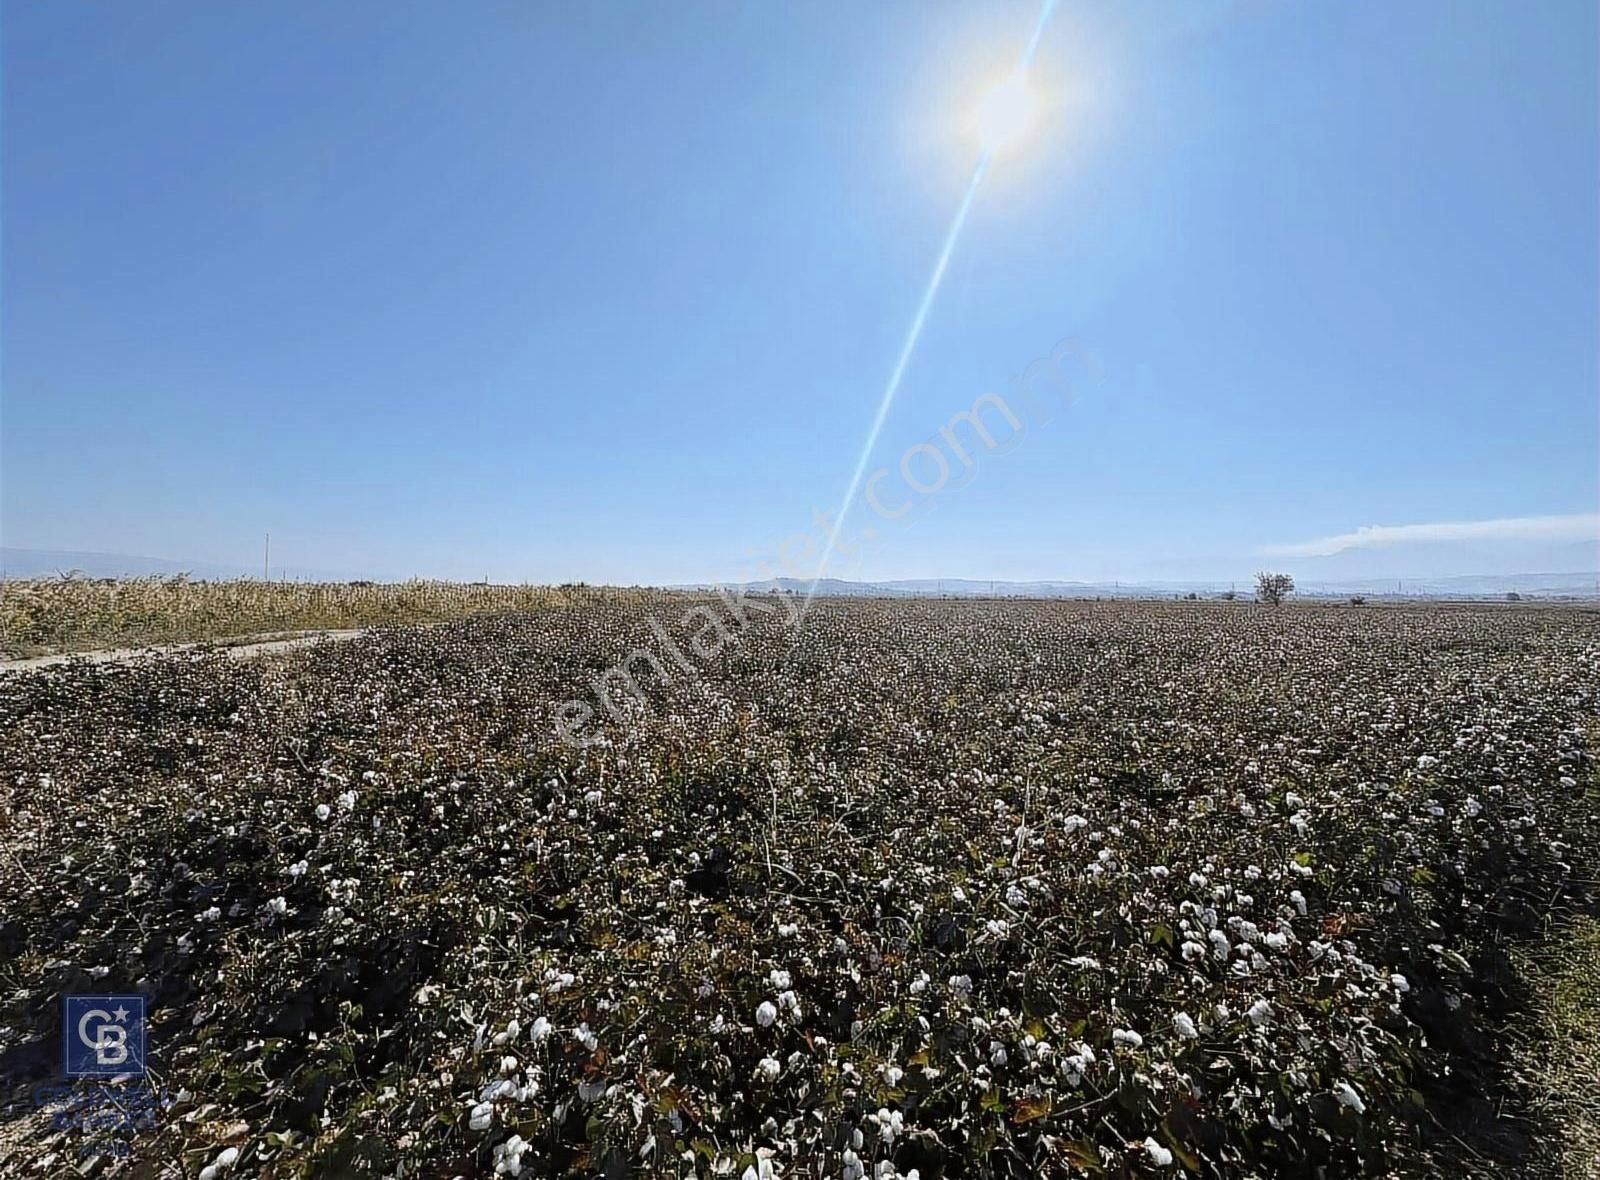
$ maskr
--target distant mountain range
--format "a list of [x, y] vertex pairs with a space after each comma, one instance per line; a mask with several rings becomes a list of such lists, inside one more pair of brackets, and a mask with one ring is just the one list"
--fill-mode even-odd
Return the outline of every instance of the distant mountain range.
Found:
[[[1190, 593], [1210, 599], [1232, 590], [1244, 597], [1253, 595], [1253, 579], [1236, 582], [1198, 581], [1093, 582], [1065, 581], [989, 581], [969, 579], [917, 579], [868, 582], [824, 578], [817, 584], [817, 596], [931, 597], [1102, 598], [1182, 597]], [[1508, 575], [1475, 575], [1422, 579], [1366, 579], [1319, 582], [1297, 582], [1297, 594], [1306, 597], [1344, 597], [1348, 596], [1457, 599], [1498, 598], [1514, 592], [1527, 597], [1600, 599], [1600, 573], [1537, 573]], [[779, 578], [743, 584], [746, 590], [808, 593], [811, 583], [806, 579]]]
[[[1123, 598], [1180, 597], [1192, 593], [1205, 598], [1216, 597], [1232, 589], [1244, 598], [1253, 594], [1253, 581], [1019, 581], [963, 579], [915, 579], [856, 581], [826, 578], [817, 585], [818, 596], [892, 597]], [[1501, 598], [1513, 591], [1526, 597], [1600, 599], [1600, 572], [1452, 576], [1435, 578], [1297, 580], [1297, 593], [1304, 597], [1384, 597], [1458, 599]], [[258, 577], [260, 570], [223, 564], [92, 552], [24, 549], [0, 547], [0, 578], [51, 578], [74, 570], [88, 577], [105, 578], [189, 575], [193, 579], [217, 580]], [[363, 576], [356, 573], [293, 567], [273, 568], [273, 577], [300, 581], [349, 581]], [[781, 578], [743, 584], [742, 588], [755, 591], [781, 590], [803, 594], [811, 587], [806, 579]], [[712, 590], [711, 583], [670, 587], [674, 589]]]

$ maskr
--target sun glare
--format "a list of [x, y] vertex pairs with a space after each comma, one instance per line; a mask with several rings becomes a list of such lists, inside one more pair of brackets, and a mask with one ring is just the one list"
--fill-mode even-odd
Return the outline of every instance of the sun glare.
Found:
[[985, 153], [999, 152], [1013, 146], [1024, 137], [1034, 124], [1035, 102], [1022, 71], [1013, 73], [989, 90], [977, 107], [974, 118], [974, 129]]

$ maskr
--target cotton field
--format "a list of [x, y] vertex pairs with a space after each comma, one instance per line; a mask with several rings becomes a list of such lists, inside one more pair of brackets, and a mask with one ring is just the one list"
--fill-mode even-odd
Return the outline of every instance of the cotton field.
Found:
[[[440, 1176], [909, 1177], [1534, 1175], [1563, 1130], [1529, 1100], [1503, 1031], [1529, 993], [1518, 949], [1554, 945], [1568, 917], [1594, 908], [1600, 829], [1600, 613], [1581, 608], [819, 600], [796, 628], [791, 601], [658, 593], [410, 628], [244, 661], [206, 650], [115, 665], [74, 664], [0, 677], [0, 763], [6, 819], [0, 868], [0, 1169], [8, 1176]], [[61, 997], [78, 992], [148, 996], [148, 1076], [155, 1113], [135, 1130], [53, 1125], [34, 1093], [60, 1081]]]

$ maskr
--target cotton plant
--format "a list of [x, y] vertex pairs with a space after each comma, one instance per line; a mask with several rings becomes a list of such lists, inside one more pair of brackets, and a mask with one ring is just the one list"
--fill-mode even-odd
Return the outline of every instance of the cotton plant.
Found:
[[[1600, 663], [1576, 657], [1565, 622], [1534, 634], [1488, 611], [1412, 620], [1417, 634], [1467, 640], [1449, 648], [1323, 615], [1316, 627], [1288, 617], [1272, 642], [1242, 611], [1210, 629], [1167, 630], [1157, 607], [1139, 604], [1060, 617], [1024, 604], [967, 620], [857, 602], [814, 613], [804, 658], [826, 660], [827, 675], [794, 678], [784, 648], [752, 629], [695, 683], [668, 684], [586, 751], [562, 754], [529, 718], [573, 654], [637, 644], [637, 607], [473, 622], [415, 634], [398, 628], [362, 660], [329, 653], [299, 689], [326, 741], [272, 765], [197, 746], [181, 801], [146, 793], [129, 813], [157, 815], [174, 857], [101, 866], [86, 841], [91, 831], [150, 848], [148, 832], [65, 800], [29, 870], [40, 881], [39, 912], [72, 913], [84, 932], [53, 970], [27, 961], [16, 985], [36, 1005], [78, 965], [108, 966], [113, 989], [129, 956], [183, 954], [187, 972], [220, 984], [172, 1014], [172, 1030], [204, 1029], [215, 1049], [255, 1068], [262, 996], [296, 994], [348, 960], [381, 964], [400, 985], [394, 1005], [287, 1039], [330, 1072], [324, 1132], [394, 1148], [413, 1177], [447, 1170], [465, 1145], [480, 1171], [550, 1175], [548, 1119], [640, 1171], [710, 1169], [697, 1138], [720, 1152], [717, 1176], [762, 1178], [757, 1145], [774, 1145], [773, 1173], [886, 1175], [936, 1136], [955, 1163], [977, 1134], [993, 1135], [996, 1180], [1026, 1175], [1048, 1143], [1070, 1143], [1110, 1174], [1175, 1174], [1186, 1153], [1249, 1167], [1261, 1135], [1304, 1169], [1442, 1171], [1404, 1130], [1409, 1088], [1453, 1059], [1413, 1018], [1466, 1021], [1481, 1002], [1495, 888], [1558, 862], [1580, 871], [1585, 851], [1567, 795], [1581, 798], [1588, 730], [1571, 715]], [[167, 748], [159, 711], [116, 734], [87, 707], [52, 704], [51, 730], [91, 734], [106, 748]], [[68, 904], [89, 889], [148, 930], [144, 946], [107, 955], [105, 915]], [[221, 709], [286, 734], [305, 724], [268, 693], [240, 711], [233, 684]], [[245, 1113], [222, 1094], [217, 1119], [248, 1117], [254, 1137], [284, 1129], [278, 1089]], [[867, 1115], [845, 1130], [808, 1114], [832, 1092]], [[400, 1063], [379, 1079], [339, 1072], [344, 1048]], [[199, 1167], [218, 1147], [175, 1119], [168, 1130]], [[1293, 700], [1227, 696], [1243, 667]], [[51, 746], [34, 742], [17, 761], [70, 776]], [[1194, 1139], [1165, 1113], [1181, 1105], [1206, 1125]], [[385, 697], [380, 658], [415, 691]], [[261, 984], [241, 1000], [238, 965], [249, 960]], [[1481, 877], [1489, 862], [1509, 865], [1501, 883]], [[272, 1139], [286, 1167], [306, 1157]], [[1128, 691], [1078, 692], [1113, 678]], [[175, 1083], [193, 1066], [174, 1052]]]

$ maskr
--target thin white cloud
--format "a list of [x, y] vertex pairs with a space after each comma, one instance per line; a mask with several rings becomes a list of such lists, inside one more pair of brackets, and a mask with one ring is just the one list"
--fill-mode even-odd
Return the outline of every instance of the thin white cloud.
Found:
[[1348, 533], [1297, 543], [1269, 546], [1261, 550], [1262, 555], [1285, 557], [1325, 557], [1353, 549], [1372, 549], [1406, 543], [1444, 543], [1474, 541], [1540, 540], [1545, 541], [1600, 539], [1600, 513], [1505, 518], [1488, 520], [1400, 525], [1368, 525]]

